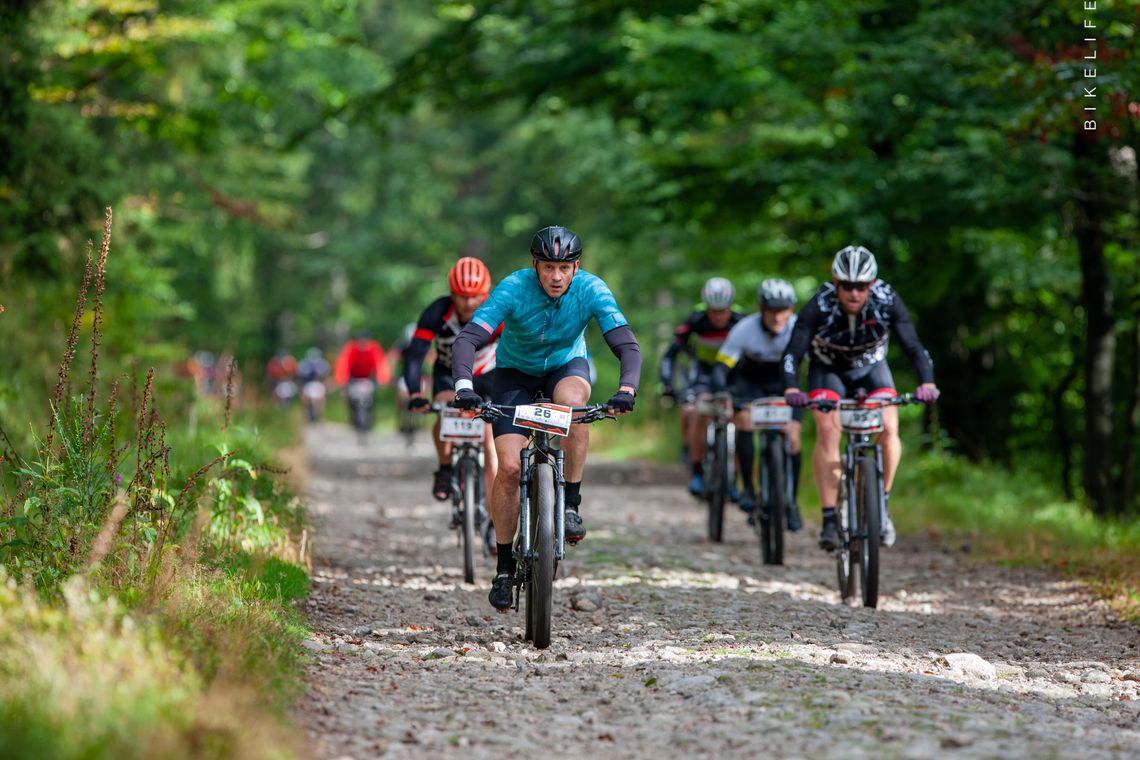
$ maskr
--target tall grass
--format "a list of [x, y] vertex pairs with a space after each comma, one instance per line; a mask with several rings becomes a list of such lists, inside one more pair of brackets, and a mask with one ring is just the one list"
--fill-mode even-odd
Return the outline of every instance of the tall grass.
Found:
[[[303, 620], [289, 603], [306, 592], [303, 508], [277, 477], [255, 428], [234, 417], [232, 392], [217, 406], [198, 411], [194, 431], [178, 422], [179, 405], [159, 394], [160, 377], [152, 367], [140, 381], [137, 371], [106, 384], [101, 374], [101, 339], [112, 217], [108, 208], [97, 256], [89, 245], [74, 315], [43, 428], [32, 431], [26, 452], [2, 430], [4, 501], [0, 517], [0, 757], [276, 757], [288, 755], [292, 745], [279, 716], [300, 683], [299, 641], [305, 634]], [[85, 324], [90, 324], [89, 365], [82, 391], [73, 389], [73, 370]]]

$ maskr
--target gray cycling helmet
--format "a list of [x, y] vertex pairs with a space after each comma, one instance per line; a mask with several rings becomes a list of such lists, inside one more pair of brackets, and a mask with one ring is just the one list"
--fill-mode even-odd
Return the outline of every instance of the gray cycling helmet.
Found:
[[877, 278], [877, 263], [875, 257], [869, 250], [862, 246], [847, 246], [838, 252], [835, 256], [832, 267], [832, 275], [841, 282], [869, 283]]
[[763, 281], [757, 290], [757, 298], [761, 308], [766, 309], [779, 310], [794, 307], [797, 299], [794, 289], [790, 283], [785, 280], [777, 278], [771, 278]]
[[730, 308], [734, 302], [735, 294], [734, 286], [728, 279], [721, 277], [713, 277], [708, 280], [702, 290], [702, 299], [707, 308], [717, 310]]
[[582, 244], [580, 238], [572, 231], [562, 226], [549, 226], [537, 232], [533, 237], [530, 248], [533, 259], [537, 261], [560, 262], [571, 262], [578, 261], [582, 253]]

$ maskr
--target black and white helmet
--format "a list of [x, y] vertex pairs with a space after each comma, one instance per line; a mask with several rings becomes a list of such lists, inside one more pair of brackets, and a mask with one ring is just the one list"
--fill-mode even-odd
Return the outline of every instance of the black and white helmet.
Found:
[[793, 307], [796, 303], [796, 294], [791, 284], [785, 280], [777, 278], [771, 278], [763, 281], [756, 292], [758, 301], [762, 309], [780, 310]]
[[877, 263], [873, 254], [863, 246], [847, 246], [838, 252], [835, 256], [832, 267], [832, 274], [837, 281], [844, 282], [870, 283], [877, 278]]
[[702, 299], [707, 308], [715, 310], [730, 308], [733, 304], [735, 296], [735, 288], [728, 279], [721, 277], [713, 277], [708, 280], [702, 290]]

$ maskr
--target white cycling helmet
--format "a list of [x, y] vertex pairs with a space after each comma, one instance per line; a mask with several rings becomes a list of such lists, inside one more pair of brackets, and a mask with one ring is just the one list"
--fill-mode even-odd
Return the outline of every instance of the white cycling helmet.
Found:
[[843, 282], [869, 283], [875, 280], [877, 276], [877, 263], [873, 254], [863, 246], [847, 246], [838, 252], [835, 256], [832, 267], [832, 274], [836, 280]]
[[777, 278], [771, 278], [763, 281], [757, 290], [757, 299], [762, 309], [780, 310], [793, 307], [796, 303], [796, 294], [791, 284], [785, 280]]
[[735, 297], [735, 288], [728, 279], [721, 277], [713, 277], [707, 281], [702, 290], [702, 300], [709, 309], [719, 310], [731, 307]]

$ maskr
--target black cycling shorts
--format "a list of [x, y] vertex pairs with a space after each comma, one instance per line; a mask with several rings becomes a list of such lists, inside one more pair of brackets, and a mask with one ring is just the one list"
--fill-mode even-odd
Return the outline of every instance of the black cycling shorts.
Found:
[[886, 361], [880, 361], [866, 367], [837, 370], [829, 366], [816, 362], [810, 363], [808, 371], [808, 381], [811, 398], [817, 398], [837, 394], [839, 398], [853, 398], [858, 390], [864, 390], [868, 396], [876, 394], [895, 396], [895, 386], [892, 374]]
[[[451, 367], [442, 365], [438, 362], [433, 366], [432, 383], [432, 398], [444, 391], [454, 391], [454, 380]], [[492, 396], [493, 383], [495, 370], [473, 377], [473, 389], [486, 400], [490, 400]]]
[[[590, 375], [589, 363], [583, 358], [574, 358], [560, 368], [540, 376], [531, 375], [512, 368], [499, 367], [495, 370], [492, 397], [494, 403], [508, 405], [525, 405], [532, 402], [537, 392], [541, 391], [545, 398], [552, 399], [555, 388], [561, 380], [573, 376], [580, 377], [589, 383]], [[494, 437], [513, 433], [528, 436], [531, 431], [514, 425], [512, 416], [496, 419], [492, 424]]]
[[[735, 381], [730, 387], [734, 405], [737, 410], [742, 409], [758, 398], [775, 397], [783, 398], [785, 389], [782, 381], [776, 381], [765, 383], [757, 383], [743, 377], [737, 377]], [[793, 421], [802, 422], [804, 410], [799, 408], [793, 408]]]

